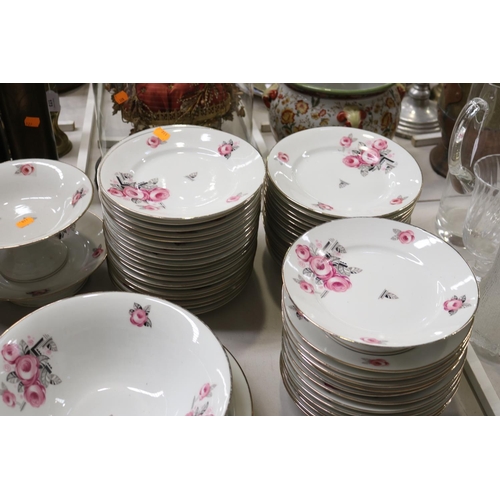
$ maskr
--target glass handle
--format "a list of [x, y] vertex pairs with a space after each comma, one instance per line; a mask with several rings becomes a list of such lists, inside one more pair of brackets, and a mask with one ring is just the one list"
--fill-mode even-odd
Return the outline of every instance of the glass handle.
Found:
[[[464, 167], [462, 163], [462, 147], [465, 134], [472, 121], [477, 118], [481, 111], [483, 111], [483, 116], [479, 122], [479, 133], [489, 110], [488, 104], [482, 98], [476, 97], [471, 100], [461, 111], [456, 121], [452, 134], [449, 148], [448, 163], [449, 172], [458, 179], [466, 192], [470, 193], [474, 186], [474, 177], [471, 171]], [[477, 140], [473, 148], [476, 149]]]

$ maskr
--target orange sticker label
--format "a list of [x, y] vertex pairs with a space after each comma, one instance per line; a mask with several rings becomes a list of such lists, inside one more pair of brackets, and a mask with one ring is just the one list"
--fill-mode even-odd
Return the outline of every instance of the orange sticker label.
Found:
[[34, 222], [36, 220], [32, 217], [25, 217], [25, 218], [21, 220], [16, 223], [17, 227], [22, 228], [27, 226]]
[[40, 118], [38, 117], [26, 117], [24, 121], [25, 126], [28, 127], [33, 127], [35, 128], [39, 126], [40, 124]]
[[121, 104], [129, 99], [128, 94], [124, 91], [123, 90], [114, 95], [114, 99], [117, 104]]
[[170, 134], [160, 127], [157, 127], [152, 133], [162, 141], [166, 141], [170, 138]]

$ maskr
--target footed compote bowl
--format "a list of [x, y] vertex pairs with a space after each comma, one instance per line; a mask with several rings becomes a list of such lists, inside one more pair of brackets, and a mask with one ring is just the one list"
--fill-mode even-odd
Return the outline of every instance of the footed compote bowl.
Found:
[[3, 162], [0, 166], [0, 273], [11, 282], [29, 282], [41, 280], [58, 272], [66, 264], [68, 252], [63, 240], [58, 238], [59, 233], [75, 223], [87, 210], [92, 200], [93, 188], [90, 179], [81, 171], [75, 167], [58, 161], [42, 159], [24, 159]]

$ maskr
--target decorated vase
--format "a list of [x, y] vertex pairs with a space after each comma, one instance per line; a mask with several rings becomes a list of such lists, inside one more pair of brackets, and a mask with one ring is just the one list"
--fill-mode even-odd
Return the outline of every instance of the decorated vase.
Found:
[[401, 108], [401, 102], [405, 92], [404, 85], [391, 83], [385, 84], [338, 84], [334, 83], [316, 84], [278, 83], [269, 87], [263, 94], [263, 100], [269, 111], [270, 124], [274, 137], [277, 141], [296, 132], [307, 129], [325, 126], [336, 126], [353, 127], [371, 131], [392, 139], [398, 124]]

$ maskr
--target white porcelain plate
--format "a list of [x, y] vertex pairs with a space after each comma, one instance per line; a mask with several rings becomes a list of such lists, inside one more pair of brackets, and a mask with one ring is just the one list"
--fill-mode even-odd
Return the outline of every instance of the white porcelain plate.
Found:
[[299, 132], [285, 138], [276, 144], [268, 156], [267, 165], [270, 179], [286, 197], [309, 210], [338, 217], [382, 216], [398, 211], [414, 203], [420, 194], [422, 186], [422, 173], [415, 159], [403, 148], [394, 142], [380, 135], [359, 129], [340, 127], [320, 127]]
[[[36, 298], [38, 302], [45, 296], [49, 297], [66, 289], [70, 289], [90, 276], [102, 263], [106, 257], [106, 246], [101, 218], [87, 211], [74, 225], [59, 234], [68, 249], [68, 260], [62, 269], [52, 276], [39, 281], [26, 283], [9, 281], [0, 274], [0, 300], [12, 300], [17, 302]], [[2, 261], [0, 255], [0, 266]]]
[[473, 273], [460, 254], [442, 240], [417, 227], [386, 219], [353, 218], [336, 220], [315, 227], [296, 240], [287, 252], [283, 265], [283, 282], [291, 300], [310, 321], [330, 335], [359, 345], [389, 347], [411, 347], [434, 342], [452, 335], [461, 330], [474, 315], [478, 304], [478, 286]]
[[114, 146], [104, 157], [99, 167], [98, 181], [101, 192], [110, 202], [143, 217], [165, 219], [187, 219], [211, 216], [231, 210], [240, 205], [259, 190], [263, 182], [265, 171], [264, 162], [256, 149], [240, 138], [217, 130], [203, 127], [180, 125], [146, 130], [133, 135]]
[[231, 395], [231, 372], [228, 359], [222, 346], [210, 329], [194, 315], [174, 304], [151, 296], [124, 292], [100, 292], [72, 297], [48, 305], [23, 318], [0, 337], [0, 415], [171, 415], [210, 416], [225, 415]]
[[72, 224], [84, 214], [92, 201], [93, 189], [90, 179], [81, 171], [75, 167], [58, 161], [41, 159], [25, 159], [4, 162], [0, 164], [0, 249], [13, 248], [43, 240], [63, 230]]

